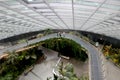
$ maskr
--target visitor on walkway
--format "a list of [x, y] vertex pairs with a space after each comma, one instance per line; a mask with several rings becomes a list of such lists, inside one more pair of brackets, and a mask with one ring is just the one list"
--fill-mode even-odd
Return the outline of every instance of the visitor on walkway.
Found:
[[63, 37], [65, 37], [65, 32], [62, 33]]
[[27, 47], [28, 45], [28, 40], [26, 39]]
[[60, 32], [58, 32], [57, 35], [57, 37], [60, 37]]
[[59, 37], [59, 31], [57, 34], [57, 37]]
[[59, 37], [61, 37], [61, 32], [59, 32]]

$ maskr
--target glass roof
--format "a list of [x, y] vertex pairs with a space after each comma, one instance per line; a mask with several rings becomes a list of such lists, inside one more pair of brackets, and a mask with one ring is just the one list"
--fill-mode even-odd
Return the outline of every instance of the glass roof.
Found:
[[56, 29], [70, 29], [86, 31], [102, 34], [120, 39], [120, 34], [119, 36], [120, 30], [120, 0], [0, 0], [0, 39], [1, 39], [15, 35], [16, 35], [28, 32], [43, 30], [47, 28]]

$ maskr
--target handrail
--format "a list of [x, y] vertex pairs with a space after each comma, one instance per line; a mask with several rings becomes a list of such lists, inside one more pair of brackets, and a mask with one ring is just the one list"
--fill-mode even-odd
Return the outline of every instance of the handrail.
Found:
[[53, 72], [52, 70], [53, 74], [54, 74], [58, 76], [60, 75], [56, 73], [55, 70], [60, 62], [61, 58], [62, 57], [60, 57], [55, 66], [55, 68], [53, 68]]

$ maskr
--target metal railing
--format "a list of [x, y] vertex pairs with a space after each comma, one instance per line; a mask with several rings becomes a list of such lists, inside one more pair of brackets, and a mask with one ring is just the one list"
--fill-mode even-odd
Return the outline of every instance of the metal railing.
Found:
[[60, 64], [61, 58], [62, 57], [60, 57], [55, 66], [55, 68], [53, 68], [53, 72], [52, 70], [53, 74], [56, 74], [54, 75], [59, 76], [58, 67], [57, 69], [59, 62]]

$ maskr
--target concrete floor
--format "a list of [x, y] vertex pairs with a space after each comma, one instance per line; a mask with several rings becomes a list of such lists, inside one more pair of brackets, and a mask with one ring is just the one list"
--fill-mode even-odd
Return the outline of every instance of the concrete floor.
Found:
[[[47, 49], [43, 48], [42, 47], [43, 51], [47, 57], [46, 60], [45, 59], [42, 63], [35, 65], [34, 69], [26, 75], [27, 76], [21, 75], [22, 76], [18, 79], [21, 80], [45, 80], [50, 77], [53, 77], [52, 71], [56, 64], [59, 59], [59, 57], [57, 57], [57, 52]], [[69, 62], [73, 64], [75, 72], [77, 75], [78, 76], [82, 75], [83, 74], [88, 74], [88, 62], [84, 63], [73, 59], [68, 60], [62, 59], [60, 60], [64, 62], [64, 63], [68, 63]]]
[[46, 60], [45, 59], [42, 63], [35, 65], [34, 69], [25, 76], [21, 76], [19, 80], [46, 80], [48, 78], [53, 76], [52, 71], [55, 66], [55, 65], [57, 62], [59, 58], [58, 56], [57, 58], [57, 52], [51, 50], [45, 49], [43, 50], [45, 51], [43, 51], [47, 57]]
[[120, 68], [119, 68], [109, 61], [104, 62], [106, 63], [106, 80], [120, 80]]

